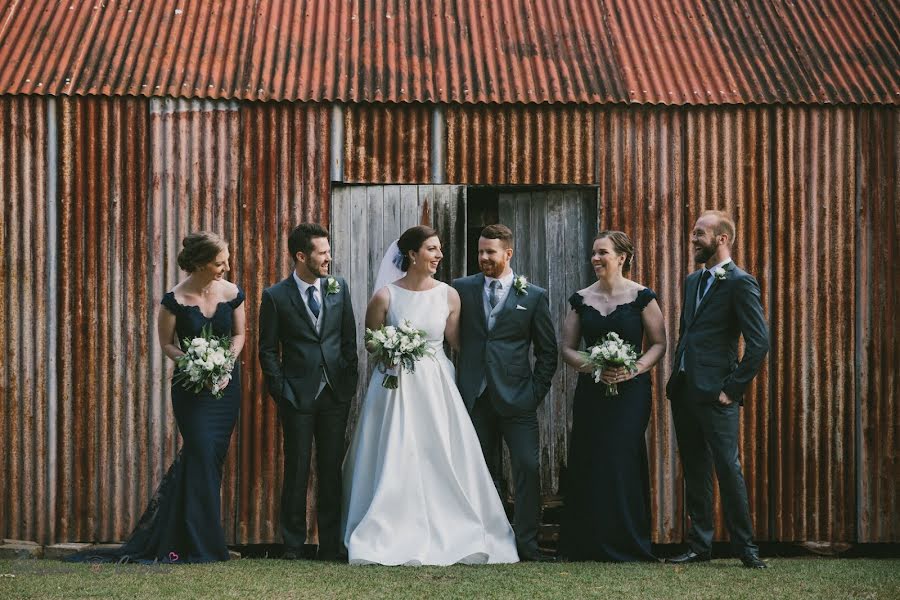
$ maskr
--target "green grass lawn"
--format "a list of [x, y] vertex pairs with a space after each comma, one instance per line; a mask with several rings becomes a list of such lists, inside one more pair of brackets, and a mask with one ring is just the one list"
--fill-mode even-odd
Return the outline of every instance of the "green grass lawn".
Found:
[[493, 566], [413, 567], [363, 567], [305, 561], [246, 559], [211, 565], [166, 566], [72, 565], [50, 560], [0, 561], [0, 598], [70, 599], [83, 598], [218, 598], [261, 599], [378, 597], [383, 598], [629, 598], [719, 598], [736, 599], [814, 598], [833, 599], [844, 598], [877, 599], [900, 598], [900, 559], [853, 559], [797, 558], [768, 560], [771, 570], [755, 571], [740, 568], [737, 560], [721, 559], [706, 565], [675, 567], [661, 564], [617, 565], [591, 563], [522, 564]]

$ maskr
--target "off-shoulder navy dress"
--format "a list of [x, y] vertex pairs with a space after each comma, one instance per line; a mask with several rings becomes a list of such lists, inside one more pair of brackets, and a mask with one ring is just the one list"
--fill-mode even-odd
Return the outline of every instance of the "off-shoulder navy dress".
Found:
[[[180, 450], [127, 542], [119, 548], [100, 551], [84, 551], [67, 559], [75, 562], [113, 560], [124, 560], [137, 562], [198, 563], [229, 560], [221, 518], [221, 486], [223, 467], [240, 406], [240, 371], [237, 363], [222, 398], [216, 398], [207, 390], [195, 393], [173, 382], [171, 389], [173, 411], [183, 442]], [[213, 315], [207, 318], [197, 306], [186, 306], [178, 303], [171, 291], [166, 294], [160, 303], [176, 316], [176, 334], [181, 341], [198, 336], [206, 325], [211, 325], [214, 335], [232, 336], [234, 311], [246, 299], [240, 288], [235, 299], [218, 304]]]
[[[650, 377], [645, 373], [618, 385], [618, 395], [607, 396], [605, 383], [595, 383], [591, 375], [581, 373], [574, 396], [573, 420], [566, 476], [563, 483], [564, 507], [560, 539], [560, 555], [570, 560], [623, 561], [656, 560], [651, 552], [649, 471], [645, 434], [649, 421], [651, 404]], [[568, 301], [579, 316], [585, 346], [593, 345], [610, 331], [614, 331], [640, 351], [644, 335], [641, 312], [657, 295], [647, 288], [640, 290], [635, 301], [617, 306], [609, 315], [604, 315], [583, 301], [583, 297], [576, 293]]]

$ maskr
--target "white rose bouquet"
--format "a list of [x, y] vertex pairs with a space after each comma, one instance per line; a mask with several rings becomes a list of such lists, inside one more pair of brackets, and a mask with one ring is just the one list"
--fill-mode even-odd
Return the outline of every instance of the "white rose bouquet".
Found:
[[[595, 382], [600, 382], [602, 373], [607, 368], [623, 367], [633, 372], [637, 370], [636, 363], [640, 355], [632, 344], [623, 340], [616, 332], [610, 332], [595, 345], [587, 348], [587, 351], [579, 352], [580, 356], [585, 359], [584, 367], [592, 366], [592, 374]], [[615, 383], [607, 384], [607, 395], [611, 396], [619, 394]]]
[[395, 390], [398, 386], [398, 376], [401, 369], [411, 373], [415, 371], [415, 363], [421, 358], [434, 355], [434, 350], [427, 346], [427, 336], [426, 331], [415, 329], [409, 320], [405, 320], [398, 326], [383, 326], [376, 330], [367, 328], [365, 334], [366, 347], [380, 364], [379, 369], [385, 376], [382, 382], [383, 387]]
[[178, 370], [174, 376], [173, 381], [196, 393], [208, 386], [215, 398], [221, 398], [224, 390], [229, 383], [236, 359], [230, 348], [231, 340], [229, 336], [214, 336], [211, 326], [207, 325], [201, 332], [201, 335], [190, 340], [179, 340], [179, 346], [184, 353], [176, 359]]

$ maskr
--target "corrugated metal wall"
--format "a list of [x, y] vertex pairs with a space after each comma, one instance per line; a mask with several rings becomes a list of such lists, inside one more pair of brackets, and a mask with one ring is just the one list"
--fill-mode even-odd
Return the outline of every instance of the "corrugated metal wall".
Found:
[[[664, 110], [638, 111], [622, 109], [596, 112], [598, 181], [600, 185], [600, 220], [602, 229], [622, 229], [632, 237], [636, 250], [634, 267], [630, 277], [655, 290], [666, 321], [668, 354], [675, 350], [681, 302], [681, 281], [687, 248], [686, 240], [674, 239], [673, 232], [684, 231], [684, 164], [683, 147], [685, 132], [684, 118], [680, 112]], [[671, 372], [666, 359], [652, 374], [653, 396], [648, 441], [651, 484], [651, 506], [654, 542], [679, 542], [683, 535], [683, 497], [680, 467], [675, 452], [676, 442], [668, 404], [664, 394], [665, 382]]]
[[[327, 223], [329, 110], [321, 105], [261, 104], [155, 99], [60, 99], [26, 98], [0, 98], [0, 182], [5, 265], [0, 274], [0, 322], [2, 326], [2, 461], [4, 487], [0, 509], [1, 536], [39, 540], [118, 540], [128, 535], [177, 449], [178, 436], [171, 412], [168, 389], [172, 366], [157, 349], [156, 324], [158, 301], [182, 276], [175, 263], [182, 236], [190, 230], [213, 229], [231, 242], [232, 278], [246, 290], [248, 322], [256, 323], [260, 291], [291, 271], [285, 236], [293, 223], [306, 219]], [[274, 407], [264, 395], [256, 359], [256, 329], [250, 326], [242, 362], [244, 390], [241, 416], [233, 438], [223, 482], [223, 515], [228, 539], [252, 542], [274, 539], [282, 447]], [[58, 123], [58, 147], [47, 143], [48, 122]], [[58, 177], [58, 195], [48, 202], [48, 180]], [[59, 156], [58, 167], [48, 166], [48, 146]], [[59, 263], [51, 274], [48, 261]]]
[[869, 542], [895, 542], [900, 539], [900, 451], [900, 350], [896, 337], [900, 327], [900, 264], [897, 260], [900, 232], [900, 111], [888, 109], [859, 112], [857, 142], [862, 150], [858, 154], [857, 242], [854, 252], [857, 262], [857, 329], [856, 360], [858, 365], [856, 399], [859, 432], [856, 482], [859, 498], [857, 519], [859, 540]]
[[777, 539], [851, 540], [856, 538], [855, 442], [856, 271], [859, 265], [856, 249], [856, 112], [849, 109], [803, 109], [775, 109], [773, 195], [776, 200], [772, 208], [773, 254], [771, 289], [772, 348], [769, 360], [773, 414], [774, 497], [771, 507]]
[[[0, 535], [41, 540], [120, 539], [127, 534], [176, 449], [177, 436], [169, 410], [167, 380], [170, 369], [155, 346], [155, 315], [158, 298], [179, 279], [174, 260], [182, 233], [199, 227], [221, 230], [232, 243], [233, 277], [247, 291], [249, 335], [244, 356], [244, 400], [226, 471], [223, 498], [228, 536], [235, 542], [273, 541], [276, 535], [281, 446], [274, 405], [265, 397], [255, 357], [257, 309], [261, 290], [290, 272], [285, 235], [297, 220], [329, 221], [330, 106], [322, 105], [88, 98], [43, 99], [0, 97], [0, 225], [5, 250], [0, 278], [0, 415], [4, 442], [0, 447], [4, 491], [0, 497]], [[739, 219], [735, 260], [759, 278], [773, 335], [771, 358], [746, 399], [740, 445], [759, 539], [899, 541], [897, 355], [896, 340], [898, 189], [900, 112], [889, 108], [653, 108], [445, 107], [446, 181], [475, 184], [594, 184], [600, 189], [602, 225], [631, 232], [639, 249], [634, 277], [657, 290], [674, 349], [684, 276], [692, 267], [685, 233], [703, 208], [727, 208]], [[430, 107], [355, 107], [344, 112], [346, 178], [366, 182], [430, 179]], [[668, 360], [655, 374], [654, 406], [649, 430], [655, 541], [680, 541], [684, 531], [681, 480], [668, 404], [659, 393], [669, 372]]]
[[420, 104], [400, 105], [345, 105], [344, 110], [344, 181], [348, 183], [359, 182], [402, 183], [423, 183], [431, 181], [431, 124], [432, 106]]
[[446, 180], [455, 183], [488, 184], [593, 184], [596, 159], [593, 108], [573, 106], [562, 110], [549, 106], [497, 106], [490, 105], [473, 107], [449, 106], [446, 110]]
[[0, 536], [24, 539], [46, 539], [52, 534], [53, 524], [51, 518], [53, 491], [51, 477], [53, 423], [49, 423], [50, 404], [56, 401], [52, 374], [57, 356], [53, 339], [56, 320], [49, 263], [54, 245], [47, 191], [53, 174], [48, 173], [48, 106], [54, 102], [45, 98], [2, 96], [0, 100], [0, 250], [0, 394], [0, 476], [4, 483], [0, 491]]
[[[774, 252], [770, 233], [769, 170], [771, 161], [779, 159], [770, 155], [770, 117], [767, 111], [760, 109], [716, 110], [685, 111], [685, 206], [682, 228], [671, 230], [680, 232], [680, 263], [681, 276], [678, 281], [678, 293], [682, 294], [681, 284], [687, 271], [696, 268], [691, 257], [687, 234], [696, 219], [704, 210], [721, 209], [733, 214], [737, 227], [734, 261], [760, 281], [764, 310], [772, 328], [776, 328], [768, 304], [771, 267]], [[755, 533], [761, 539], [769, 539], [770, 484], [769, 467], [769, 441], [770, 402], [768, 376], [770, 370], [764, 367], [747, 389], [742, 411], [739, 443]], [[718, 539], [726, 539], [723, 516], [716, 487], [716, 518]]]

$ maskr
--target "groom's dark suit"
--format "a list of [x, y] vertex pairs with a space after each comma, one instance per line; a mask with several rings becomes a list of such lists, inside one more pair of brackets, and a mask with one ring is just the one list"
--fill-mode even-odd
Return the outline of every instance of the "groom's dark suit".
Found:
[[259, 359], [269, 392], [277, 403], [283, 431], [284, 449], [284, 476], [281, 505], [280, 524], [285, 546], [296, 553], [306, 540], [306, 502], [312, 440], [316, 442], [318, 485], [318, 528], [320, 557], [334, 557], [340, 547], [341, 467], [344, 451], [344, 439], [349, 406], [357, 384], [356, 326], [348, 286], [342, 277], [333, 277], [341, 290], [328, 295], [327, 278], [322, 278], [317, 298], [320, 306], [317, 320], [300, 294], [297, 282], [293, 275], [263, 291], [260, 313], [259, 342]]
[[[685, 280], [685, 293], [679, 329], [679, 338], [674, 355], [673, 372], [666, 388], [671, 404], [679, 450], [685, 474], [687, 511], [691, 519], [688, 541], [692, 550], [698, 554], [709, 556], [714, 531], [711, 474], [715, 467], [721, 494], [724, 513], [732, 544], [740, 555], [756, 554], [746, 488], [738, 456], [739, 407], [743, 402], [744, 391], [759, 370], [769, 347], [768, 332], [761, 304], [759, 285], [753, 277], [730, 262], [724, 267], [725, 275], [721, 280], [710, 274], [711, 281], [698, 304], [698, 292], [701, 288], [703, 268], [691, 274]], [[728, 406], [721, 405], [717, 399], [722, 391], [734, 402]], [[738, 362], [738, 341], [743, 335], [745, 348], [743, 358]]]
[[[525, 294], [510, 288], [504, 301], [492, 309], [484, 290], [485, 278], [482, 273], [453, 281], [461, 299], [460, 346], [457, 376], [460, 393], [470, 413], [488, 466], [496, 483], [500, 478], [499, 443], [501, 434], [509, 450], [515, 486], [515, 505], [514, 526], [520, 558], [538, 559], [537, 533], [540, 510], [539, 446], [536, 409], [548, 392], [556, 369], [558, 352], [554, 328], [550, 316], [548, 296], [544, 289], [528, 283]], [[533, 344], [535, 360], [533, 371], [529, 362], [529, 350]]]

